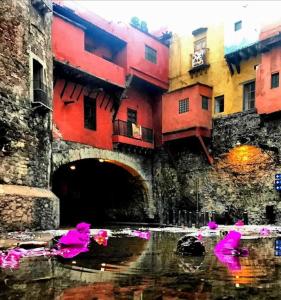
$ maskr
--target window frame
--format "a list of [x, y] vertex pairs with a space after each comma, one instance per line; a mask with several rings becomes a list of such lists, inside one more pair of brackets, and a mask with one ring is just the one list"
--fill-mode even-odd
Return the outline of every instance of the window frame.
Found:
[[[255, 80], [251, 80], [253, 81], [249, 81], [243, 84], [243, 111], [247, 111], [255, 108], [256, 96], [255, 94], [256, 90], [256, 84]], [[247, 91], [246, 88], [251, 86], [253, 83], [254, 85], [254, 90], [251, 90]], [[253, 93], [254, 91], [254, 99], [249, 99], [248, 96], [249, 94]], [[253, 107], [251, 107], [252, 105], [248, 105], [253, 101]], [[247, 98], [246, 100], [246, 96], [247, 94]]]
[[[277, 88], [279, 87], [279, 83], [280, 79], [279, 72], [275, 72], [271, 74], [271, 89]], [[273, 78], [273, 77], [277, 75], [278, 77], [278, 81], [274, 81]], [[275, 85], [276, 84], [278, 85]]]
[[[201, 38], [194, 41], [194, 52], [197, 52], [203, 50], [207, 48], [207, 37], [205, 36], [203, 37], [201, 37]], [[204, 47], [202, 47], [203, 44]], [[198, 46], [199, 46], [200, 46], [199, 48]], [[197, 46], [198, 48], [197, 50]]]
[[150, 62], [154, 64], [157, 64], [157, 50], [156, 50], [153, 48], [147, 45], [145, 45], [145, 59]]
[[188, 112], [189, 112], [189, 98], [183, 98], [185, 99], [180, 99], [178, 102], [178, 113], [181, 114]]
[[[201, 96], [201, 107], [204, 111], [205, 110], [209, 111], [209, 102], [210, 98], [206, 96], [202, 95]], [[207, 102], [203, 101], [206, 100], [207, 100]], [[207, 103], [207, 106], [204, 105]]]
[[[85, 95], [84, 96], [83, 102], [84, 108], [84, 128], [87, 129], [95, 131], [97, 130], [97, 103], [96, 98], [89, 97]], [[86, 109], [90, 109], [88, 108], [92, 109], [92, 111], [90, 110], [90, 117], [89, 114], [87, 119], [87, 113]], [[93, 123], [92, 123], [90, 119], [92, 119]], [[92, 104], [93, 102], [93, 105], [89, 105]], [[94, 115], [91, 115], [92, 114]]]
[[242, 20], [240, 20], [234, 23], [234, 31], [236, 32], [242, 29]]
[[[128, 122], [132, 123], [137, 124], [137, 110], [132, 108], [127, 108], [127, 122]], [[134, 119], [131, 119], [131, 116], [134, 115]]]
[[[221, 96], [217, 96], [213, 99], [215, 100], [214, 112], [217, 113], [223, 113], [224, 111], [224, 95], [219, 95]], [[217, 112], [217, 107], [221, 108], [219, 107], [221, 107], [221, 103], [220, 102], [217, 106], [218, 101], [219, 101], [222, 100], [222, 105], [223, 109], [218, 111]]]

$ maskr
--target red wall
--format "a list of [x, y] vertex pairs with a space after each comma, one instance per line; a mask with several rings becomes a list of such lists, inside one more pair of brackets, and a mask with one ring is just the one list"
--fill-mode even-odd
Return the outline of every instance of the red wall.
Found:
[[52, 28], [52, 42], [53, 52], [57, 60], [68, 63], [73, 66], [81, 69], [95, 76], [104, 80], [120, 86], [125, 86], [125, 69], [98, 56], [84, 50], [84, 30], [56, 16], [54, 16]]
[[[84, 128], [84, 103], [83, 98], [84, 94], [88, 95], [88, 91], [86, 90], [82, 93], [77, 102], [66, 105], [63, 102], [64, 98], [66, 100], [70, 99], [70, 95], [73, 90], [73, 84], [68, 84], [62, 99], [59, 97], [64, 85], [64, 80], [57, 80], [54, 90], [53, 121], [61, 134], [63, 140], [66, 140], [90, 145], [98, 148], [107, 149], [112, 149], [112, 113], [110, 112], [111, 102], [105, 110], [107, 102], [106, 99], [100, 109], [100, 105], [104, 94], [99, 94], [97, 101], [97, 131]], [[72, 98], [76, 100], [82, 86], [77, 86], [76, 91]]]
[[[163, 133], [171, 132], [190, 128], [195, 127], [203, 127], [211, 129], [212, 125], [211, 110], [211, 104], [209, 99], [209, 111], [202, 109], [202, 96], [208, 96], [211, 100], [212, 94], [212, 88], [197, 84], [193, 86], [184, 88], [164, 95], [162, 105], [163, 109], [162, 128]], [[184, 99], [189, 97], [189, 111], [185, 113], [179, 114], [179, 100]]]
[[[261, 59], [261, 63], [257, 70], [256, 83], [256, 104], [257, 112], [260, 114], [266, 113], [270, 113], [281, 110], [281, 85], [280, 81], [281, 75], [281, 47], [277, 47], [279, 48], [274, 48], [270, 51], [262, 54]], [[279, 71], [279, 87], [271, 89], [271, 74]]]
[[[148, 80], [153, 84], [155, 84], [160, 87], [166, 89], [168, 88], [168, 73], [169, 51], [168, 47], [162, 44], [154, 38], [128, 25], [109, 22], [89, 11], [82, 11], [78, 4], [70, 1], [66, 5], [72, 9], [74, 9], [77, 15], [104, 30], [127, 42], [127, 68], [126, 72], [130, 73], [134, 70], [138, 71], [139, 77], [143, 74], [150, 77]], [[149, 46], [157, 51], [157, 65], [145, 59], [145, 45]], [[66, 34], [64, 30], [62, 34]], [[53, 35], [56, 35], [55, 31]]]

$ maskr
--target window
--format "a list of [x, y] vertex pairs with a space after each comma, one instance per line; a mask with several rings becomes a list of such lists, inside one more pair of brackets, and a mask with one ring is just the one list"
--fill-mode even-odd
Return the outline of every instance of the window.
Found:
[[42, 64], [35, 59], [33, 57], [32, 62], [32, 77], [33, 97], [33, 103], [36, 103], [42, 105], [42, 103], [45, 107], [49, 107], [49, 102], [47, 92], [47, 88], [44, 83], [44, 69]]
[[271, 88], [275, 88], [279, 87], [279, 72], [277, 73], [271, 74]]
[[84, 127], [88, 129], [95, 130], [96, 130], [96, 99], [91, 98], [86, 96], [84, 96]]
[[184, 113], [189, 111], [189, 99], [181, 99], [183, 100], [179, 100], [179, 114]]
[[127, 118], [128, 122], [135, 123], [136, 125], [137, 121], [137, 111], [129, 108], [127, 110]]
[[224, 97], [223, 95], [221, 96], [215, 97], [215, 113], [219, 113], [224, 112]]
[[133, 125], [131, 124], [137, 124], [137, 111], [133, 109], [128, 108], [127, 111], [127, 136], [129, 137], [133, 137]]
[[255, 108], [255, 81], [251, 82], [246, 84], [244, 84], [243, 97], [243, 109], [244, 111]]
[[157, 51], [150, 47], [146, 45], [145, 46], [145, 59], [155, 64], [157, 63]]
[[202, 96], [202, 109], [207, 110], [209, 109], [209, 98], [205, 96]]
[[206, 49], [206, 37], [203, 38], [194, 42], [194, 52], [195, 52]]
[[39, 84], [39, 87], [42, 82], [43, 84], [43, 68], [42, 64], [37, 61], [38, 60], [33, 59], [33, 75], [32, 73], [33, 77], [34, 87], [38, 86]]
[[242, 27], [242, 21], [237, 21], [239, 22], [235, 22], [234, 25], [234, 31], [239, 31]]

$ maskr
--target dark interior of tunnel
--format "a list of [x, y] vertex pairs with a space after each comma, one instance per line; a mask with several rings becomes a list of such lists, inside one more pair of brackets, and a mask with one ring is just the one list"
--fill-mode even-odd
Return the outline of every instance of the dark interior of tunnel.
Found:
[[60, 199], [60, 225], [64, 227], [73, 226], [80, 222], [87, 222], [93, 225], [105, 225], [115, 222], [145, 222], [145, 203], [141, 179], [131, 174], [126, 170], [121, 167], [114, 164], [96, 159], [88, 159], [61, 166], [54, 174], [52, 183], [53, 191]]

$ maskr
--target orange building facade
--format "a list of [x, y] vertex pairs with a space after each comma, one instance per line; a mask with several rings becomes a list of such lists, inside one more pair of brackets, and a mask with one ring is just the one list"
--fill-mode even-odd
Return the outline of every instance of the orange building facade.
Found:
[[168, 46], [150, 34], [132, 26], [108, 22], [93, 14], [83, 13], [78, 10], [54, 3], [53, 40], [54, 66], [54, 127], [57, 134], [63, 140], [81, 143], [108, 150], [129, 147], [142, 151], [153, 149], [156, 145], [161, 145], [162, 126], [161, 121], [162, 117], [161, 96], [168, 88]]

